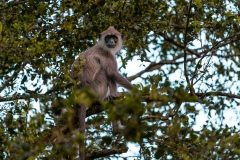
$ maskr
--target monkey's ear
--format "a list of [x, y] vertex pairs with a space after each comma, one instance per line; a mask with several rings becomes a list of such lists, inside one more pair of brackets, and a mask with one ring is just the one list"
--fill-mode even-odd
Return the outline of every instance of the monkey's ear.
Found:
[[122, 39], [124, 39], [124, 35], [122, 33], [121, 35]]
[[98, 38], [99, 38], [100, 41], [102, 35], [100, 33]]

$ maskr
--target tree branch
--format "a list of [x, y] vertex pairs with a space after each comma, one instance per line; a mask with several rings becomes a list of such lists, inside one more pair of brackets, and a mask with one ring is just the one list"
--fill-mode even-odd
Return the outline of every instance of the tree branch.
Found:
[[32, 92], [28, 94], [23, 94], [21, 95], [17, 94], [13, 95], [10, 97], [0, 97], [0, 102], [14, 101], [17, 100], [24, 100], [34, 98], [44, 98], [48, 97], [47, 98], [49, 97], [48, 94], [38, 94], [34, 92]]
[[187, 39], [187, 35], [188, 31], [187, 33], [189, 22], [189, 18], [191, 10], [192, 2], [192, 0], [190, 0], [190, 2], [188, 10], [187, 21], [185, 30], [184, 39], [184, 73], [189, 89], [192, 95], [196, 94], [195, 93], [194, 89], [190, 82], [188, 75], [187, 66], [187, 42], [188, 44]]
[[12, 75], [12, 76], [9, 77], [0, 88], [0, 92], [2, 92], [5, 88], [8, 84], [9, 86], [9, 84], [13, 79], [17, 77], [19, 72], [27, 65], [29, 61], [27, 59], [25, 62], [24, 61], [22, 65], [18, 65], [21, 67], [15, 71]]
[[[240, 35], [234, 35], [227, 37], [218, 42], [216, 42], [216, 44], [212, 46], [212, 47], [201, 52], [200, 51], [200, 56], [202, 54], [206, 54], [212, 51], [213, 50], [215, 50], [219, 48], [227, 45], [234, 42], [239, 41], [239, 40], [238, 36]], [[228, 40], [229, 39], [229, 41], [225, 41]], [[234, 38], [235, 37], [237, 38]]]
[[222, 96], [230, 98], [233, 98], [240, 99], [240, 95], [231, 94], [231, 93], [217, 92], [208, 92], [204, 93], [196, 93], [197, 96], [201, 98], [204, 98], [208, 96]]
[[4, 6], [6, 7], [2, 7], [1, 6], [0, 11], [4, 9], [5, 9], [16, 6], [17, 5], [22, 4], [26, 2], [28, 2], [28, 0], [21, 0], [23, 1], [18, 1], [13, 3], [10, 5]]
[[86, 10], [82, 12], [83, 15], [87, 13], [93, 9], [98, 7], [100, 3], [105, 3], [105, 0], [98, 0], [94, 3], [93, 3], [91, 7]]
[[[174, 40], [174, 39], [167, 37], [165, 37], [164, 33], [163, 33], [159, 31], [158, 34], [163, 37], [165, 41], [169, 42], [180, 48], [184, 49], [185, 47], [185, 46], [175, 41]], [[190, 53], [198, 57], [200, 57], [200, 55], [197, 51], [190, 49], [186, 47], [186, 50]]]
[[139, 77], [143, 74], [147, 72], [150, 72], [156, 69], [158, 69], [164, 65], [167, 64], [172, 64], [177, 65], [182, 63], [184, 62], [177, 62], [175, 61], [183, 56], [179, 56], [174, 59], [172, 60], [165, 60], [158, 63], [151, 62], [148, 67], [147, 67], [143, 70], [134, 75], [127, 78], [130, 82], [131, 81]]
[[167, 120], [175, 115], [172, 114], [168, 114], [170, 115], [165, 116], [151, 115], [140, 118], [143, 120], [155, 119], [160, 120]]
[[86, 159], [91, 159], [103, 157], [108, 156], [113, 154], [117, 154], [126, 153], [128, 150], [128, 148], [126, 147], [122, 148], [120, 148], [114, 149], [116, 148], [110, 149], [108, 149], [100, 151], [93, 151], [90, 155], [89, 153], [86, 157]]
[[31, 96], [26, 94], [22, 95], [12, 95], [14, 96], [3, 98], [5, 97], [0, 97], [0, 102], [4, 102], [17, 100], [22, 99], [27, 99], [31, 98]]
[[[201, 98], [202, 99], [203, 99], [208, 96], [224, 96], [229, 98], [233, 98], [240, 99], [240, 95], [230, 94], [231, 93], [215, 92], [209, 92], [205, 93], [194, 93], [201, 99], [193, 98], [190, 94], [188, 99], [183, 102], [202, 102]], [[57, 138], [60, 134], [65, 134], [69, 132], [70, 132], [71, 129], [66, 125], [60, 125], [62, 126], [56, 125], [58, 126], [53, 127], [52, 132], [48, 136], [43, 139], [44, 142], [51, 142]], [[172, 102], [174, 102], [177, 100], [175, 99], [169, 99], [169, 96], [167, 95], [162, 95], [157, 98], [151, 98], [151, 96], [147, 95], [143, 96], [141, 96], [142, 101], [145, 102], [152, 102], [163, 101], [167, 99]], [[86, 112], [86, 117], [88, 117], [94, 114], [97, 114], [103, 111], [103, 110], [100, 103], [95, 103], [92, 107], [88, 108]], [[154, 119], [163, 120], [168, 120], [169, 118], [175, 116], [172, 114], [170, 114], [166, 116], [151, 115], [143, 117], [142, 116], [142, 120]], [[116, 150], [108, 150], [104, 153], [108, 153], [109, 156], [109, 152], [113, 152]], [[77, 127], [78, 126], [78, 122], [72, 124]], [[101, 155], [106, 155], [104, 154], [103, 154]]]
[[230, 54], [224, 55], [214, 54], [213, 56], [224, 58], [236, 57], [240, 57], [240, 54]]
[[205, 64], [205, 68], [202, 70], [205, 71], [200, 77], [201, 78], [198, 78], [194, 83], [194, 78], [198, 76], [197, 75], [199, 72], [198, 73], [199, 67], [200, 66], [203, 59], [204, 58], [205, 58], [207, 53], [203, 55], [197, 63], [195, 67], [195, 72], [194, 70], [193, 75], [191, 79], [193, 79], [191, 81], [191, 85], [193, 88], [194, 84], [195, 84], [204, 76], [207, 70], [207, 67], [209, 67], [209, 65], [211, 57], [210, 57], [206, 66]]

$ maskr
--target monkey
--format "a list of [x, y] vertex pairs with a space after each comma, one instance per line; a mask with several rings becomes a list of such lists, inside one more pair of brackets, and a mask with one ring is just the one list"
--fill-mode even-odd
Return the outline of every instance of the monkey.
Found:
[[[111, 25], [108, 29], [99, 34], [99, 39], [96, 45], [92, 47], [79, 56], [74, 60], [71, 70], [71, 77], [76, 80], [80, 82], [79, 89], [84, 88], [84, 87], [90, 89], [100, 102], [109, 97], [119, 97], [120, 93], [117, 90], [117, 86], [120, 85], [128, 90], [132, 90], [132, 84], [124, 77], [118, 72], [118, 67], [116, 58], [115, 54], [121, 50], [123, 43], [123, 35], [119, 32]], [[86, 108], [87, 107], [81, 104], [79, 108], [79, 129], [80, 133], [84, 133], [85, 129]], [[124, 125], [123, 127], [119, 119], [118, 121], [112, 122], [113, 130], [117, 132], [120, 130], [124, 129]], [[84, 61], [82, 67], [82, 72], [77, 72], [79, 65], [79, 61]], [[80, 156], [83, 156], [80, 152]]]

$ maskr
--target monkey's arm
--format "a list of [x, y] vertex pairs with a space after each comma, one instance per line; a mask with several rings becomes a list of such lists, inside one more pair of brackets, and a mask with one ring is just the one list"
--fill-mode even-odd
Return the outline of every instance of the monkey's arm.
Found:
[[110, 91], [110, 97], [116, 98], [121, 96], [122, 95], [118, 92], [117, 91], [117, 84], [114, 80], [110, 79], [108, 82], [108, 84]]
[[132, 88], [132, 85], [127, 79], [117, 72], [116, 74], [115, 72], [113, 76], [115, 81], [123, 87], [129, 90], [133, 89]]
[[111, 61], [114, 63], [109, 63], [109, 66], [104, 66], [105, 68], [106, 74], [108, 78], [109, 79], [114, 82], [116, 86], [116, 82], [117, 83], [123, 87], [129, 90], [133, 89], [132, 88], [132, 84], [124, 77], [119, 73], [117, 69], [117, 65], [116, 61]]

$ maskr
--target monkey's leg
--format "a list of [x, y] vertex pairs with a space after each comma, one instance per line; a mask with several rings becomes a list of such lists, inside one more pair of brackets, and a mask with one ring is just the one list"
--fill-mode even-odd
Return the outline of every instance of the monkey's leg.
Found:
[[[113, 80], [109, 80], [108, 82], [110, 93], [109, 99], [113, 99], [121, 96], [121, 93], [118, 93], [117, 90], [117, 83]], [[112, 122], [113, 132], [118, 133], [122, 132], [125, 128], [125, 126], [121, 125], [121, 121], [119, 120], [115, 121]]]
[[78, 110], [79, 128], [79, 132], [81, 135], [82, 136], [79, 143], [79, 160], [85, 160], [85, 151], [84, 136], [86, 124], [85, 120], [86, 116], [86, 106], [82, 104], [81, 104]]
[[125, 126], [122, 125], [120, 120], [116, 120], [118, 121], [114, 121], [112, 122], [113, 130], [114, 133], [121, 133], [125, 130]]

